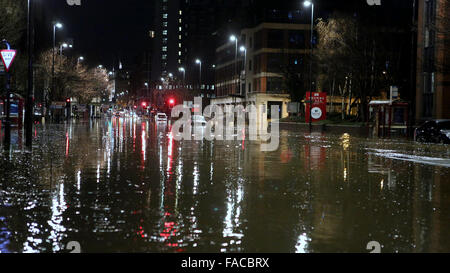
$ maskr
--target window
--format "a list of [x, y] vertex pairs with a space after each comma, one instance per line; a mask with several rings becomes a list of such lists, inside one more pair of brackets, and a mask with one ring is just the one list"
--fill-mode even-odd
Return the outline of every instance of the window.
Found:
[[262, 31], [258, 31], [257, 33], [256, 31], [254, 38], [254, 42], [253, 47], [254, 45], [254, 50], [257, 50], [262, 48], [263, 46], [263, 38]]
[[281, 72], [281, 70], [283, 63], [283, 56], [282, 54], [270, 53], [268, 54], [267, 55], [267, 72], [272, 72], [277, 73]]
[[435, 0], [427, 0], [429, 1], [425, 1], [425, 8], [426, 16], [425, 21], [426, 19], [426, 24], [433, 24], [435, 23], [436, 15], [436, 5]]
[[270, 48], [282, 48], [283, 46], [283, 31], [281, 30], [268, 30], [267, 35], [267, 47]]
[[283, 80], [282, 78], [274, 77], [271, 77], [267, 78], [267, 93], [282, 93], [282, 88]]
[[305, 49], [306, 47], [306, 41], [304, 32], [299, 30], [293, 30], [289, 31], [289, 38], [288, 44], [289, 42], [289, 48], [296, 49]]

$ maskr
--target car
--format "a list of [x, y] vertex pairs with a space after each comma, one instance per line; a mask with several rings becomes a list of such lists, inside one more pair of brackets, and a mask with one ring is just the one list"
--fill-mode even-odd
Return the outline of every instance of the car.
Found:
[[450, 144], [450, 120], [430, 120], [421, 126], [416, 129], [414, 133], [414, 137], [415, 141], [424, 142]]
[[191, 125], [194, 126], [198, 125], [205, 126], [206, 126], [207, 122], [205, 118], [203, 117], [205, 116], [198, 115], [194, 115], [193, 114], [192, 119]]
[[167, 115], [164, 113], [158, 113], [157, 115], [156, 113], [155, 120], [157, 122], [167, 122]]

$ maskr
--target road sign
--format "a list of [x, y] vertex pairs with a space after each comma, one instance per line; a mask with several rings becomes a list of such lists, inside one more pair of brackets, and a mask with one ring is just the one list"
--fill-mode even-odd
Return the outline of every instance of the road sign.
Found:
[[3, 62], [6, 72], [8, 72], [13, 62], [17, 52], [15, 51], [17, 50], [1, 50], [0, 52], [1, 58]]

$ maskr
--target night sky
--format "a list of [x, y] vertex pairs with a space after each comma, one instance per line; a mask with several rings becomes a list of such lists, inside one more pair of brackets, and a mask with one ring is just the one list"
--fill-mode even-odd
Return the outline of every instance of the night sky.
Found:
[[54, 9], [55, 19], [60, 20], [64, 25], [64, 29], [58, 32], [57, 40], [60, 41], [69, 38], [74, 38], [74, 54], [83, 55], [88, 63], [92, 65], [102, 64], [111, 69], [115, 61], [116, 67], [119, 57], [126, 67], [133, 59], [137, 55], [145, 48], [143, 43], [150, 29], [153, 11], [151, 8], [153, 0], [82, 0], [82, 6], [68, 6], [65, 0], [51, 0]]
[[[48, 16], [60, 21], [64, 24], [64, 29], [58, 32], [57, 41], [58, 43], [68, 38], [74, 38], [74, 45], [73, 54], [82, 55], [86, 58], [86, 62], [95, 66], [100, 64], [104, 65], [111, 70], [114, 63], [117, 68], [119, 58], [127, 69], [133, 64], [135, 57], [142, 53], [145, 48], [145, 42], [151, 27], [154, 10], [152, 10], [154, 0], [81, 0], [82, 6], [69, 6], [65, 0], [47, 0], [43, 5], [49, 7]], [[384, 20], [396, 20], [403, 9], [411, 5], [409, 0], [398, 0], [392, 1], [382, 0], [383, 7], [369, 7], [365, 0], [316, 0], [318, 13], [329, 13], [337, 9], [344, 10], [351, 13], [363, 10], [376, 14], [376, 18]], [[302, 8], [302, 0], [295, 1], [287, 0], [297, 8]], [[259, 0], [267, 2], [269, 7], [274, 5], [273, 0]], [[406, 19], [400, 19], [408, 23], [409, 12], [406, 12]]]

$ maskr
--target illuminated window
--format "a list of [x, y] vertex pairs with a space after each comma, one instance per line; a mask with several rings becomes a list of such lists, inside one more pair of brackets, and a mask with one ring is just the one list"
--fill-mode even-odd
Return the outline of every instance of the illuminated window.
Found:
[[163, 18], [166, 19], [168, 18], [168, 14], [166, 12], [164, 15], [163, 13]]

